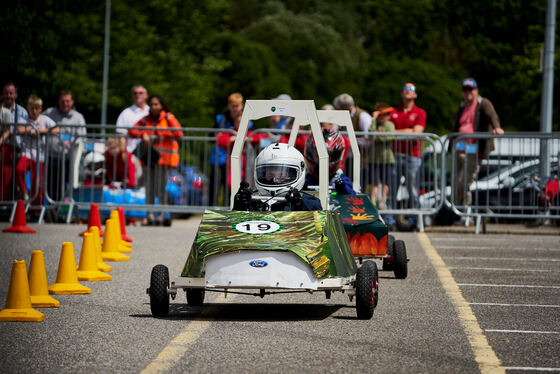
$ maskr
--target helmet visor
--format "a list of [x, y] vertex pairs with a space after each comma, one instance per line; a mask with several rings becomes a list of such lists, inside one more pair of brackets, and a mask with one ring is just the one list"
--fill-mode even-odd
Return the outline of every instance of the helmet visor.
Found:
[[298, 177], [298, 170], [296, 167], [287, 165], [264, 165], [256, 167], [256, 175], [258, 183], [264, 186], [282, 186], [290, 184], [296, 181]]

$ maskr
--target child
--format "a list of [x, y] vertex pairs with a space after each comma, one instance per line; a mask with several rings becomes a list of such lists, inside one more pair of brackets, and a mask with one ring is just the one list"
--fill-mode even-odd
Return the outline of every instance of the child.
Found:
[[[374, 136], [374, 155], [373, 186], [371, 194], [371, 201], [377, 201], [378, 209], [387, 209], [386, 203], [394, 164], [395, 162], [392, 150], [392, 141], [393, 137], [389, 136]], [[387, 104], [383, 103], [376, 103], [373, 114], [372, 131], [381, 133], [386, 132], [395, 132], [395, 125], [389, 120], [390, 114], [393, 108]], [[378, 185], [381, 184], [381, 196], [378, 200]]]
[[[49, 129], [56, 126], [55, 122], [47, 116], [40, 114], [42, 110], [42, 100], [35, 95], [31, 95], [28, 100], [27, 108], [29, 116], [25, 123], [17, 126], [17, 130], [18, 134], [22, 135], [21, 152], [21, 156], [16, 167], [16, 172], [18, 187], [25, 200], [27, 200], [37, 192], [37, 186], [39, 186], [38, 192], [33, 202], [33, 205], [42, 205], [44, 194], [44, 157], [45, 137]], [[26, 180], [26, 172], [31, 171], [31, 191], [27, 191]], [[39, 168], [39, 181], [37, 181], [37, 165]], [[53, 130], [53, 134], [59, 131]]]

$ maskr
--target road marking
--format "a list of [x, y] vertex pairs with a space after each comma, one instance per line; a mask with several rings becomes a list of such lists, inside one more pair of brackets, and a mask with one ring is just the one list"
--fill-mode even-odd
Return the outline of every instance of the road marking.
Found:
[[[175, 365], [191, 347], [192, 344], [210, 327], [212, 320], [208, 317], [215, 308], [207, 307], [193, 320], [188, 324], [186, 328], [169, 343], [160, 353], [141, 373], [148, 374], [163, 373], [174, 367]], [[228, 295], [227, 300], [222, 293], [216, 299], [211, 302], [216, 303], [224, 303], [234, 298], [234, 295]]]
[[[454, 249], [461, 250], [491, 250], [495, 251], [501, 249], [496, 246], [472, 246], [466, 242], [464, 246], [450, 245], [446, 246], [442, 246], [438, 245], [438, 250]], [[537, 250], [540, 251], [544, 251], [559, 252], [560, 249], [552, 248], [538, 248], [516, 247], [506, 247], [507, 251], [521, 251], [528, 252]]]
[[554, 331], [541, 331], [521, 330], [509, 330], [489, 329], [484, 330], [487, 332], [506, 333], [513, 333], [534, 334], [554, 334], [552, 335], [560, 334], [560, 332]]
[[560, 305], [550, 305], [530, 304], [516, 304], [496, 303], [468, 303], [471, 305], [493, 306], [517, 307], [531, 307], [552, 308], [560, 308]]
[[451, 301], [458, 314], [459, 319], [471, 346], [477, 363], [481, 373], [505, 373], [505, 369], [501, 366], [501, 362], [489, 344], [486, 337], [479, 325], [476, 318], [467, 302], [462, 295], [460, 289], [456, 283], [451, 273], [425, 233], [416, 233], [419, 241], [427, 256], [434, 267], [443, 287]]
[[542, 262], [560, 262], [560, 259], [555, 259], [533, 258], [522, 258], [500, 257], [478, 257], [474, 256], [470, 257], [464, 256], [444, 256], [443, 259], [447, 259], [468, 260], [489, 260], [512, 261], [522, 261], [527, 262], [531, 261]]
[[479, 287], [500, 287], [521, 288], [539, 288], [556, 289], [560, 289], [560, 286], [552, 286], [530, 285], [521, 285], [499, 284], [482, 284], [462, 283], [457, 283], [458, 286]]
[[539, 367], [505, 367], [506, 370], [519, 371], [536, 371], [555, 372], [560, 372], [560, 368]]
[[555, 273], [559, 273], [559, 271], [552, 270], [534, 269], [527, 269], [521, 268], [517, 269], [513, 268], [497, 268], [475, 267], [465, 267], [453, 266], [449, 266], [448, 269], [457, 270], [474, 270], [495, 271], [506, 271], [527, 272], [534, 272]]

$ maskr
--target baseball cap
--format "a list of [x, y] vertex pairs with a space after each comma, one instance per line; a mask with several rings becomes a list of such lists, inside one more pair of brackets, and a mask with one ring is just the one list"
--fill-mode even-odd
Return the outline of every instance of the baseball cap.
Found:
[[462, 87], [468, 86], [474, 88], [478, 88], [477, 86], [477, 82], [472, 78], [465, 78], [462, 82]]

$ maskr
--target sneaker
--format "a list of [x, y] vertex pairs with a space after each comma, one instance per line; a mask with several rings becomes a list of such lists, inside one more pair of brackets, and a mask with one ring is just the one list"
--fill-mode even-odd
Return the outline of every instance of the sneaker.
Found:
[[383, 218], [387, 226], [392, 227], [393, 227], [396, 225], [396, 221], [394, 215], [390, 214], [386, 214], [388, 215], [384, 215]]

